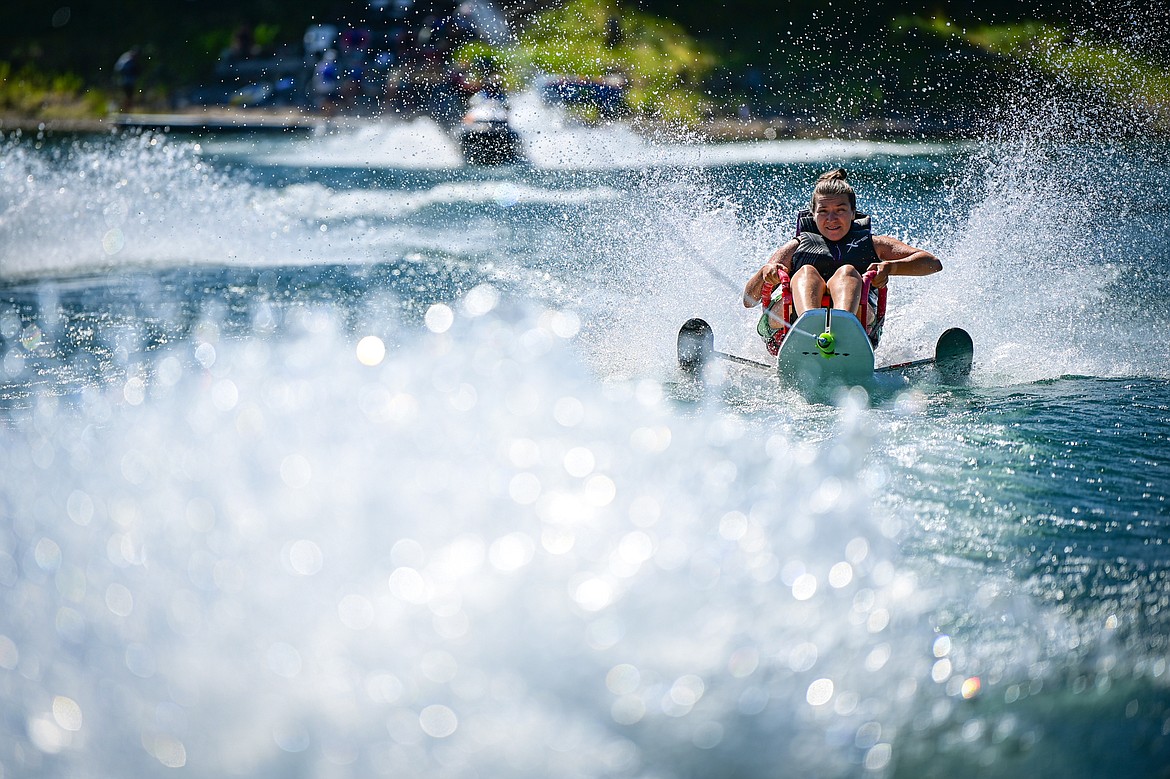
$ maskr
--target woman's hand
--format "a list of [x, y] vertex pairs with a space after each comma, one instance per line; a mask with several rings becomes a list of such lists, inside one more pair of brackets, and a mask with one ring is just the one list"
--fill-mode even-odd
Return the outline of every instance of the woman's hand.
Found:
[[762, 278], [765, 283], [775, 287], [779, 285], [781, 281], [781, 274], [787, 275], [787, 271], [781, 263], [770, 263], [764, 266]]
[[786, 244], [774, 252], [763, 266], [753, 274], [745, 286], [743, 300], [745, 307], [750, 308], [761, 303], [763, 286], [770, 285], [774, 289], [779, 286], [782, 275], [787, 275], [792, 257], [798, 244], [797, 239], [790, 239]]
[[871, 286], [875, 288], [882, 288], [886, 286], [889, 279], [891, 268], [891, 264], [886, 262], [878, 262], [870, 265], [867, 269], [867, 273], [872, 271], [876, 273], [871, 282]]

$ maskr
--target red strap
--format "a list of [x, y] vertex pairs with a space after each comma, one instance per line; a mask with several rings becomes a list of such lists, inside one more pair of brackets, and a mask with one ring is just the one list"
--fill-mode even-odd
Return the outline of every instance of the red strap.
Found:
[[863, 328], [867, 328], [867, 313], [869, 298], [869, 294], [873, 280], [877, 274], [877, 270], [869, 270], [862, 276], [863, 284], [858, 312], [858, 318], [862, 324]]
[[766, 309], [770, 307], [772, 300], [772, 295], [776, 288], [780, 288], [783, 296], [790, 297], [790, 281], [788, 273], [781, 268], [778, 272], [778, 284], [773, 284], [766, 282], [763, 285], [761, 292], [761, 301], [764, 308]]

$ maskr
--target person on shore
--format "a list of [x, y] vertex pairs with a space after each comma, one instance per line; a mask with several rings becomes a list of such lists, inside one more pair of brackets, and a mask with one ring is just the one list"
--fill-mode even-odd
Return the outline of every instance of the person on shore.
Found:
[[139, 61], [140, 51], [138, 46], [134, 46], [119, 57], [114, 66], [114, 70], [118, 88], [122, 95], [121, 112], [127, 112], [132, 109], [137, 90], [138, 81], [141, 74], [141, 70]]
[[341, 74], [336, 50], [331, 48], [324, 51], [314, 70], [312, 83], [316, 108], [327, 117], [332, 117], [336, 111], [339, 92], [341, 85]]
[[[929, 251], [911, 246], [891, 236], [871, 234], [869, 215], [857, 211], [855, 193], [842, 167], [819, 176], [808, 209], [798, 212], [797, 235], [774, 252], [764, 265], [748, 280], [743, 293], [743, 304], [749, 308], [759, 304], [766, 293], [781, 289], [782, 273], [790, 278], [792, 306], [796, 317], [810, 309], [820, 307], [827, 294], [834, 308], [858, 315], [864, 285], [863, 274], [874, 271], [871, 283], [872, 304], [867, 306], [868, 322], [862, 322], [875, 345], [881, 324], [875, 317], [877, 291], [884, 288], [891, 276], [926, 276], [942, 270], [942, 263]], [[765, 337], [770, 351], [778, 349], [777, 334], [782, 338], [787, 326], [779, 293], [765, 312], [758, 330]]]

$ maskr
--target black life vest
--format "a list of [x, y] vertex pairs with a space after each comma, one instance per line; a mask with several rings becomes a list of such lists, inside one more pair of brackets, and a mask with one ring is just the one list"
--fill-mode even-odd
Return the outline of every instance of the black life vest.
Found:
[[849, 232], [839, 241], [830, 241], [819, 233], [813, 216], [809, 210], [802, 210], [797, 213], [797, 226], [796, 237], [799, 243], [792, 262], [793, 273], [806, 265], [813, 265], [824, 280], [828, 281], [838, 269], [845, 265], [851, 265], [861, 274], [865, 273], [870, 265], [879, 261], [873, 242], [869, 215], [858, 212], [850, 227]]

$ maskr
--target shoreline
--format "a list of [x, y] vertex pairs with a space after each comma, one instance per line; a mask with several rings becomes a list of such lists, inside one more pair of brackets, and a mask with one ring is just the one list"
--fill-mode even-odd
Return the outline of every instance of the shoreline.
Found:
[[[209, 135], [243, 133], [311, 133], [399, 120], [395, 115], [364, 117], [354, 115], [326, 116], [293, 108], [217, 108], [211, 109], [190, 109], [165, 112], [147, 111], [109, 114], [103, 117], [81, 118], [61, 118], [0, 115], [0, 133], [104, 134], [122, 131], [178, 132]], [[941, 128], [889, 118], [863, 120], [846, 124], [838, 123], [831, 125], [786, 117], [766, 117], [747, 119], [729, 117], [709, 120], [684, 128], [642, 119], [622, 123], [650, 140], [684, 139], [702, 143], [725, 143], [782, 140], [849, 140], [941, 142], [971, 140], [971, 128]]]

